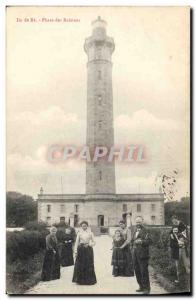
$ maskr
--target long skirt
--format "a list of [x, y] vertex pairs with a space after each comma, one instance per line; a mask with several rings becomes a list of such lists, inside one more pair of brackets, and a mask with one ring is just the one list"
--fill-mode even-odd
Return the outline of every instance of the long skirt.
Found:
[[125, 260], [124, 276], [130, 277], [134, 276], [134, 271], [133, 262], [132, 255], [129, 245], [127, 245], [127, 246], [123, 248], [123, 249]]
[[74, 265], [73, 254], [72, 243], [68, 243], [68, 244], [63, 245], [61, 251], [60, 261], [62, 266], [64, 267], [66, 266], [70, 266]]
[[42, 281], [46, 281], [55, 280], [60, 278], [60, 261], [58, 252], [57, 251], [55, 255], [52, 250], [46, 250], [43, 264], [41, 278]]
[[124, 274], [125, 262], [125, 258], [124, 254], [123, 249], [117, 248], [117, 247], [113, 249], [112, 258], [112, 263], [111, 263], [113, 266], [113, 270], [112, 274], [115, 276], [123, 276]]
[[94, 267], [94, 259], [93, 248], [89, 246], [86, 247], [82, 244], [78, 246], [77, 255], [74, 268], [74, 272], [72, 281], [81, 285], [92, 285], [96, 283], [97, 282]]
[[122, 249], [118, 248], [114, 248], [113, 250], [112, 259], [113, 270], [112, 274], [115, 276], [120, 276], [129, 277], [134, 276], [134, 272], [132, 258], [131, 252], [128, 245], [126, 247]]

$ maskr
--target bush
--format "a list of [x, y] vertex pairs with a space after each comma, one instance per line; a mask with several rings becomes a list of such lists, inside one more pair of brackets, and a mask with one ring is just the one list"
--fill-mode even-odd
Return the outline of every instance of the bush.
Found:
[[23, 227], [25, 223], [29, 221], [33, 221], [37, 219], [37, 201], [34, 201], [34, 200], [31, 196], [25, 195], [15, 192], [7, 192], [6, 195], [6, 222], [8, 227]]
[[[151, 247], [151, 258], [150, 262], [153, 267], [160, 273], [163, 275], [166, 275], [171, 277], [172, 274], [175, 274], [175, 267], [173, 262], [171, 259], [169, 244], [169, 237], [170, 229], [166, 228], [150, 228], [149, 231], [151, 235], [153, 243]], [[173, 280], [173, 275], [172, 278]]]
[[169, 245], [169, 236], [171, 229], [169, 228], [155, 228], [149, 227], [149, 231], [153, 242], [153, 245], [157, 247], [157, 248], [168, 249]]
[[12, 263], [7, 264], [7, 279], [6, 283], [7, 293], [10, 294], [20, 294], [25, 292], [25, 291], [33, 286], [39, 282], [41, 277], [41, 272], [43, 261], [44, 253], [43, 249], [42, 251], [40, 251], [32, 257], [28, 257], [26, 260], [17, 259]]
[[[169, 242], [170, 228], [149, 228], [149, 231], [151, 235], [153, 243], [151, 247], [150, 264], [154, 269], [156, 274], [157, 273], [162, 275], [173, 283], [176, 278], [176, 270], [174, 261], [171, 257], [170, 247], [169, 246]], [[175, 285], [174, 287], [174, 291], [173, 292], [177, 291], [178, 293], [180, 289], [180, 291], [185, 292], [189, 291], [190, 287], [189, 286], [189, 274], [187, 277], [185, 273], [181, 268], [181, 277], [182, 275], [181, 283], [182, 281], [181, 286], [176, 289]]]
[[171, 219], [172, 215], [176, 215], [178, 216], [180, 220], [182, 220], [185, 224], [190, 225], [190, 198], [188, 197], [185, 197], [181, 198], [181, 201], [174, 201], [168, 202], [164, 204], [165, 212], [165, 224], [170, 225], [171, 223]]
[[35, 231], [23, 230], [25, 231], [17, 232], [8, 232], [7, 235], [7, 261], [9, 262], [13, 262], [17, 260], [18, 259], [22, 260], [32, 256], [39, 252], [40, 250], [45, 248], [45, 243], [46, 231], [38, 232], [40, 231]]
[[47, 228], [47, 224], [43, 222], [40, 222], [33, 221], [26, 223], [24, 226], [25, 229], [28, 230], [35, 231], [44, 232], [48, 232]]
[[34, 222], [30, 222], [25, 225], [26, 230], [21, 231], [7, 232], [7, 293], [20, 293], [24, 291], [35, 284], [40, 280], [40, 274], [38, 277], [37, 272], [41, 271], [43, 261], [43, 257], [45, 248], [45, 240], [46, 236], [49, 232], [46, 227], [46, 224]]

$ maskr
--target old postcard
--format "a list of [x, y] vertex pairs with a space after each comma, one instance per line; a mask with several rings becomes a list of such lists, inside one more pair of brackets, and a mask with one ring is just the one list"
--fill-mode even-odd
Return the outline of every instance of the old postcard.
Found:
[[7, 144], [7, 294], [55, 295], [144, 295], [191, 294], [190, 280], [191, 276], [190, 165], [190, 7], [123, 7], [9, 6], [6, 10], [6, 46]]

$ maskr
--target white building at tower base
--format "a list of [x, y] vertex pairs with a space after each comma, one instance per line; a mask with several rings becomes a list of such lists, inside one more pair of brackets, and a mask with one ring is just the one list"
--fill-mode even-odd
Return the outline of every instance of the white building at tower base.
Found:
[[38, 220], [41, 221], [46, 222], [50, 225], [57, 223], [63, 220], [73, 226], [77, 226], [80, 222], [84, 220], [88, 221], [91, 226], [101, 227], [102, 226], [109, 227], [118, 225], [119, 221], [122, 219], [129, 223], [135, 224], [135, 218], [138, 216], [142, 216], [145, 224], [152, 225], [164, 225], [164, 200], [163, 194], [108, 194], [98, 194], [92, 195], [88, 194], [55, 194], [38, 194]]

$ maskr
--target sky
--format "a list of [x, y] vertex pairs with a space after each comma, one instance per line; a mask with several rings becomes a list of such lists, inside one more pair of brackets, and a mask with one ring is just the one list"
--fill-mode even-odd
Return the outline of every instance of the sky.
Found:
[[[173, 170], [177, 170], [174, 200], [189, 194], [189, 134], [190, 95], [189, 86], [189, 50], [190, 46], [189, 33], [189, 7], [183, 7], [35, 7], [7, 7], [7, 40], [6, 44], [7, 60], [7, 187], [7, 191], [16, 191], [37, 197], [41, 185], [46, 193], [85, 193], [85, 163], [73, 160], [58, 164], [50, 163], [46, 160], [47, 149], [53, 144], [64, 144], [85, 145], [86, 139], [87, 57], [83, 47], [85, 39], [90, 36], [92, 31], [91, 22], [99, 16], [107, 22], [107, 34], [114, 38], [115, 50], [112, 56], [113, 66], [113, 93], [115, 145], [144, 145], [148, 157], [146, 163], [116, 163], [116, 193], [144, 193], [159, 192], [159, 176], [173, 174]], [[40, 22], [41, 18], [75, 18], [80, 22]], [[25, 22], [24, 18], [35, 18], [38, 22]]]

